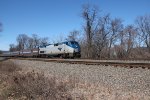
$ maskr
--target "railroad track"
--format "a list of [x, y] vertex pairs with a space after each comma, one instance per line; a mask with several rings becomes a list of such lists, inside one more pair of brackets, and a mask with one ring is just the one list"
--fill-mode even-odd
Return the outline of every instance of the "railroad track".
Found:
[[74, 64], [78, 64], [93, 65], [101, 65], [108, 66], [110, 65], [115, 67], [119, 67], [134, 68], [140, 68], [138, 67], [145, 69], [145, 68], [150, 69], [150, 61], [140, 61], [142, 60], [138, 61], [122, 60], [96, 60], [80, 59], [55, 59], [39, 58], [8, 58], [11, 59], [15, 59], [24, 60], [39, 61], [50, 62], [65, 63]]

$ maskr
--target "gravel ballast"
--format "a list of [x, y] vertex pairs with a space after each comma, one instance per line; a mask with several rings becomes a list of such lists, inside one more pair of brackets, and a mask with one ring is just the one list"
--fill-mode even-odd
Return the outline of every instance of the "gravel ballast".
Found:
[[10, 60], [12, 61], [19, 66], [20, 66], [25, 70], [30, 70], [41, 71], [45, 73], [45, 74], [49, 74], [54, 75], [60, 77], [74, 76], [78, 78], [79, 78], [79, 80], [87, 82], [87, 83], [102, 84], [115, 90], [118, 91], [124, 92], [141, 93], [150, 97], [150, 69], [135, 68], [131, 68], [115, 67], [111, 66], [93, 65], [74, 64], [61, 63], [49, 62], [36, 61], [22, 60]]

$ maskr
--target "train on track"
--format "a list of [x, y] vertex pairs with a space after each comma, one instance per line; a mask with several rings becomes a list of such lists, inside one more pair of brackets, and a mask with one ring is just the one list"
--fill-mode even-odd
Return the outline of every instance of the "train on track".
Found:
[[54, 57], [69, 58], [79, 58], [81, 57], [81, 53], [79, 52], [81, 52], [80, 47], [78, 43], [79, 42], [73, 41], [68, 41], [64, 42], [53, 44], [46, 45], [37, 47], [38, 48], [30, 49], [26, 49], [18, 51], [8, 52], [1, 54], [0, 56], [7, 57]]

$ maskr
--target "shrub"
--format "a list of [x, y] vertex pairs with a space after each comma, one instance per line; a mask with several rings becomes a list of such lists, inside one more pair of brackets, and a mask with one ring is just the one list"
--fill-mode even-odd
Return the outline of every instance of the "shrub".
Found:
[[3, 86], [5, 87], [1, 92], [3, 93], [0, 93], [0, 99], [19, 99], [24, 100], [22, 99], [33, 100], [72, 100], [72, 98], [69, 92], [68, 91], [67, 83], [59, 81], [54, 77], [46, 77], [44, 74], [35, 72], [34, 71], [28, 72], [24, 72], [12, 62], [10, 61], [5, 61], [0, 63], [0, 80], [1, 78], [0, 86], [5, 85], [2, 83], [6, 83], [7, 86]]
[[9, 82], [13, 85], [12, 86], [9, 90], [9, 95], [8, 93], [6, 97], [10, 97], [19, 98], [24, 97], [28, 99], [33, 99], [56, 100], [60, 100], [58, 99], [64, 100], [62, 99], [66, 100], [70, 99], [71, 100], [71, 97], [67, 91], [66, 84], [59, 84], [57, 83], [55, 78], [51, 77], [52, 78], [45, 77], [44, 74], [39, 73], [35, 73], [34, 71], [26, 73], [19, 74], [21, 73], [15, 73], [17, 74], [13, 75], [13, 79], [12, 77]]
[[16, 66], [18, 65], [16, 65], [11, 61], [2, 61], [4, 62], [0, 62], [0, 73], [10, 73], [21, 70], [22, 69]]

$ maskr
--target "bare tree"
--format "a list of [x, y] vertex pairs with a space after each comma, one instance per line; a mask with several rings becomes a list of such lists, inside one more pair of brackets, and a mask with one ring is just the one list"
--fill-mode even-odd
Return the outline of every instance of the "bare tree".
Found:
[[40, 44], [40, 39], [38, 35], [34, 34], [32, 34], [32, 40], [29, 41], [34, 43], [32, 43], [33, 47], [34, 48], [38, 47]]
[[126, 52], [128, 59], [130, 55], [131, 54], [131, 50], [135, 47], [135, 41], [136, 43], [135, 39], [136, 41], [137, 32], [136, 27], [135, 29], [132, 25], [128, 25], [125, 29], [126, 38], [125, 36], [126, 40], [125, 38], [126, 46]]
[[98, 28], [98, 29], [94, 36], [94, 44], [95, 48], [94, 46], [95, 50], [94, 48], [96, 55], [97, 58], [101, 58], [102, 56], [102, 51], [106, 46], [107, 48], [108, 42], [108, 35], [110, 32], [109, 28], [110, 26], [109, 27], [110, 23], [110, 19], [109, 15], [105, 15], [107, 16], [104, 16], [99, 19]]
[[116, 41], [117, 41], [119, 34], [123, 29], [123, 27], [122, 20], [118, 18], [114, 18], [116, 19], [112, 19], [110, 23], [110, 33], [108, 35], [108, 39], [109, 43], [108, 48], [108, 55], [109, 59], [111, 55], [111, 49], [113, 44], [114, 46]]
[[138, 27], [141, 34], [138, 35], [142, 35], [140, 36], [144, 39], [143, 40], [145, 43], [149, 51], [150, 54], [150, 15], [144, 15], [146, 16], [141, 16], [136, 19], [136, 23]]
[[66, 40], [74, 41], [78, 41], [77, 40], [79, 36], [79, 31], [75, 30], [74, 30], [70, 32]]
[[48, 40], [50, 39], [47, 37], [43, 37], [45, 38], [40, 38], [40, 44], [41, 46], [45, 46], [49, 44]]
[[28, 47], [28, 36], [25, 34], [19, 34], [17, 38], [17, 41], [19, 49], [20, 50], [24, 51], [22, 50]]
[[133, 25], [129, 25], [125, 27], [119, 34], [118, 40], [120, 40], [117, 42], [121, 44], [115, 46], [116, 51], [118, 59], [119, 58], [129, 58], [133, 56], [131, 54], [132, 50], [137, 46], [135, 46], [137, 38], [137, 32], [138, 34], [137, 30], [138, 29], [133, 26]]
[[28, 48], [31, 50], [35, 47], [33, 38], [29, 37], [28, 38], [28, 42], [27, 40], [28, 44]]
[[84, 29], [85, 33], [85, 35], [87, 43], [86, 46], [87, 44], [87, 51], [88, 49], [87, 53], [87, 57], [90, 58], [92, 57], [92, 52], [93, 52], [92, 48], [93, 49], [92, 45], [93, 39], [94, 34], [95, 26], [96, 17], [98, 12], [96, 11], [98, 11], [97, 8], [93, 7], [91, 7], [88, 5], [84, 5], [83, 7], [82, 16], [85, 21]]
[[17, 46], [16, 48], [15, 44], [10, 44], [9, 46], [9, 48], [10, 46], [9, 51], [12, 52], [17, 50]]
[[114, 46], [115, 47], [115, 51], [117, 56], [117, 58], [121, 59], [119, 58], [124, 58], [126, 54], [125, 49], [125, 36], [124, 27], [123, 29], [119, 34], [118, 40], [119, 44]]

